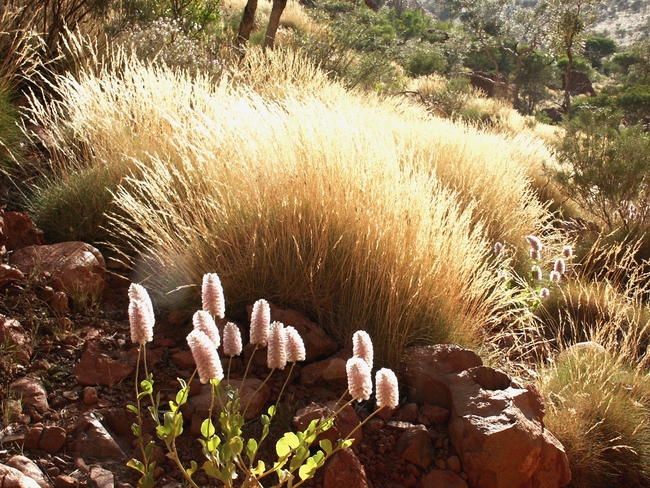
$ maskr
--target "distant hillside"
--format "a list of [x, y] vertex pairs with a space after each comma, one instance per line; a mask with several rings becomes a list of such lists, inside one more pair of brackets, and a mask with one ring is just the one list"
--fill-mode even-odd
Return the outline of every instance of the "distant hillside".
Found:
[[646, 0], [608, 0], [602, 7], [599, 21], [594, 25], [592, 29], [602, 35], [613, 39], [620, 45], [625, 46], [644, 38], [650, 36], [650, 1]]

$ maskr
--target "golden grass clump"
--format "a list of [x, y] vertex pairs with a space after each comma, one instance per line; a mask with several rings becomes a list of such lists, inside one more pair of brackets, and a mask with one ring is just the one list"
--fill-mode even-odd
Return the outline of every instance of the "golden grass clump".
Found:
[[[536, 199], [527, 176], [527, 151], [517, 140], [430, 118], [423, 108], [408, 101], [346, 91], [293, 54], [281, 52], [269, 58], [248, 57], [251, 86], [245, 86], [246, 76], [226, 75], [217, 82], [130, 60], [116, 70], [106, 68], [56, 80], [61, 102], [34, 106], [33, 114], [54, 139], [58, 170], [49, 186], [43, 187], [39, 216], [58, 211], [57, 228], [64, 222], [73, 224], [82, 205], [49, 206], [51, 187], [65, 192], [69, 173], [82, 179], [110, 167], [106, 183], [114, 195], [113, 203], [100, 209], [112, 217], [99, 225], [109, 228], [114, 240], [140, 252], [139, 266], [149, 286], [163, 293], [198, 283], [204, 272], [220, 273], [229, 309], [236, 313], [260, 297], [307, 312], [344, 342], [354, 330], [365, 329], [376, 338], [379, 358], [395, 367], [405, 346], [420, 341], [458, 341], [471, 345], [477, 330], [495, 320], [507, 307], [510, 294], [500, 286], [489, 258], [496, 238], [524, 249], [524, 239], [547, 215]], [[183, 299], [182, 291], [169, 295], [169, 299]], [[284, 67], [285, 77], [271, 75]]]
[[546, 427], [557, 437], [566, 449], [572, 473], [572, 486], [579, 488], [603, 488], [613, 486], [637, 486], [646, 484], [650, 479], [650, 411], [648, 407], [650, 399], [650, 376], [641, 369], [632, 367], [622, 358], [614, 353], [604, 353], [590, 350], [569, 354], [553, 365], [542, 369], [539, 383], [545, 397], [547, 413], [545, 420]]

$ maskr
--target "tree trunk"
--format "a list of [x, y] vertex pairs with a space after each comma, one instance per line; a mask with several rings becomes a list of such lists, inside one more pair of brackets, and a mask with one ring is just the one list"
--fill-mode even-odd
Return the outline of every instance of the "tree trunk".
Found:
[[267, 48], [274, 49], [274, 42], [281, 16], [286, 6], [287, 0], [273, 0], [272, 9], [270, 16], [268, 27], [266, 32], [264, 44], [263, 48], [266, 49]]
[[573, 62], [571, 49], [567, 51], [568, 63], [567, 68], [565, 74], [565, 89], [564, 98], [565, 112], [568, 119], [572, 118], [571, 117], [570, 104], [570, 75]]
[[245, 44], [249, 40], [252, 29], [253, 29], [255, 16], [258, 0], [248, 0], [246, 5], [244, 11], [238, 35], [235, 41], [235, 45], [239, 47]]

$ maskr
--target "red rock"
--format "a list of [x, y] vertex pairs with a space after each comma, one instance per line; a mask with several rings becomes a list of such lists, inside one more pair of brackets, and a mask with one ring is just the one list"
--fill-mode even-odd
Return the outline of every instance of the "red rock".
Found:
[[41, 488], [37, 482], [31, 478], [15, 468], [0, 464], [0, 485], [3, 488]]
[[23, 405], [30, 406], [34, 408], [38, 412], [42, 414], [48, 411], [49, 407], [47, 399], [47, 393], [40, 379], [31, 377], [24, 377], [12, 383], [10, 387], [14, 392], [16, 396], [22, 398]]
[[98, 488], [114, 488], [114, 477], [113, 473], [96, 465], [90, 466], [90, 471], [89, 475], [90, 479], [94, 484]]
[[28, 246], [46, 244], [42, 230], [37, 229], [30, 217], [26, 214], [21, 212], [5, 212], [0, 209], [0, 246], [4, 245], [7, 251], [11, 251]]
[[450, 411], [441, 407], [430, 405], [425, 405], [419, 410], [418, 421], [426, 426], [435, 425], [446, 425], [450, 417]]
[[[247, 378], [242, 386], [241, 380], [231, 380], [230, 384], [232, 388], [239, 391], [241, 411], [246, 421], [254, 419], [259, 417], [265, 404], [268, 402], [271, 393], [269, 387], [260, 380], [253, 378]], [[182, 408], [183, 415], [190, 420], [194, 414], [203, 419], [207, 419], [212, 401], [211, 386], [207, 384], [202, 387], [200, 394], [190, 397], [187, 402]], [[213, 409], [213, 416], [218, 415], [220, 411], [219, 402], [215, 401]], [[221, 401], [225, 404], [227, 400], [225, 391]]]
[[426, 403], [451, 410], [451, 400], [449, 391], [445, 383], [440, 380], [440, 376], [463, 371], [472, 367], [481, 366], [483, 362], [478, 355], [472, 351], [455, 345], [440, 344], [429, 346], [420, 346], [408, 348], [406, 352], [405, 372], [403, 376], [403, 382], [407, 387], [410, 401], [420, 404]]
[[32, 349], [29, 336], [27, 332], [18, 321], [8, 318], [3, 315], [0, 315], [0, 343], [15, 346], [15, 354], [14, 356], [17, 361], [23, 364], [29, 363], [32, 353]]
[[484, 366], [479, 366], [473, 369], [474, 373], [474, 379], [483, 389], [490, 390], [504, 390], [510, 386], [511, 381], [509, 376], [500, 370]]
[[417, 425], [407, 430], [400, 435], [396, 445], [395, 452], [402, 457], [425, 470], [435, 459], [435, 453], [428, 430], [423, 425]]
[[65, 292], [61, 291], [56, 291], [53, 295], [50, 301], [50, 305], [52, 308], [52, 310], [60, 316], [64, 316], [70, 314], [69, 297]]
[[66, 432], [63, 428], [55, 426], [45, 426], [42, 436], [38, 444], [39, 448], [44, 450], [50, 454], [55, 454], [62, 448], [65, 443], [66, 437]]
[[11, 457], [6, 463], [7, 466], [17, 469], [25, 475], [33, 479], [42, 488], [50, 488], [50, 485], [45, 476], [36, 463], [24, 456], [17, 455]]
[[392, 420], [407, 422], [412, 424], [416, 422], [418, 418], [419, 410], [419, 406], [415, 403], [409, 403], [398, 409], [394, 415]]
[[24, 280], [24, 275], [21, 271], [16, 268], [12, 267], [7, 264], [0, 264], [0, 287], [4, 286], [11, 283]]
[[91, 458], [100, 459], [123, 460], [127, 457], [112, 437], [93, 413], [90, 412], [83, 415], [70, 429], [74, 435], [76, 445], [78, 452], [82, 455], [84, 459]]
[[29, 449], [37, 449], [41, 438], [43, 434], [44, 429], [42, 425], [36, 425], [29, 429], [27, 434], [24, 439], [24, 448]]
[[84, 396], [83, 398], [84, 404], [89, 405], [93, 405], [97, 403], [98, 399], [97, 390], [93, 387], [88, 386], [84, 388]]
[[75, 366], [73, 370], [75, 377], [80, 384], [89, 386], [102, 385], [112, 386], [120, 382], [130, 375], [134, 371], [134, 366], [123, 361], [117, 361], [101, 351], [95, 350], [89, 347], [83, 354], [80, 361]]
[[475, 370], [471, 369], [460, 373], [447, 375], [443, 378], [449, 387], [453, 402], [452, 414], [448, 430], [450, 438], [462, 462], [464, 470], [468, 477], [470, 486], [478, 488], [508, 488], [514, 486], [529, 486], [540, 488], [566, 486], [571, 478], [567, 457], [560, 443], [542, 426], [539, 418], [537, 401], [529, 390], [509, 387], [504, 390], [486, 390], [476, 382]]
[[428, 475], [421, 479], [419, 486], [419, 488], [468, 488], [467, 484], [460, 476], [453, 472], [448, 470], [432, 470]]
[[450, 457], [446, 460], [446, 464], [447, 468], [457, 474], [461, 472], [462, 470], [461, 462], [459, 457], [454, 455]]
[[179, 369], [187, 371], [192, 371], [196, 368], [196, 363], [190, 351], [180, 351], [172, 355], [172, 361], [176, 364]]
[[166, 338], [162, 338], [158, 339], [154, 339], [153, 344], [157, 347], [163, 347], [172, 348], [177, 346], [177, 342], [172, 339]]
[[25, 247], [16, 251], [10, 256], [9, 263], [19, 269], [27, 276], [35, 272], [49, 273], [48, 284], [56, 291], [64, 291], [70, 295], [76, 293], [101, 294], [106, 286], [104, 279], [106, 271], [105, 262], [101, 253], [95, 248], [86, 243], [73, 241], [46, 246], [33, 246]]
[[352, 355], [352, 351], [348, 349], [340, 351], [328, 359], [311, 363], [303, 367], [301, 371], [300, 384], [304, 386], [312, 386], [319, 385], [341, 387], [347, 387], [347, 381], [346, 362]]
[[77, 479], [70, 476], [62, 475], [58, 475], [54, 480], [54, 488], [76, 488], [80, 485]]
[[339, 451], [333, 455], [325, 464], [322, 469], [323, 471], [323, 488], [368, 488], [369, 486], [365, 471], [359, 460], [352, 450], [348, 448]]

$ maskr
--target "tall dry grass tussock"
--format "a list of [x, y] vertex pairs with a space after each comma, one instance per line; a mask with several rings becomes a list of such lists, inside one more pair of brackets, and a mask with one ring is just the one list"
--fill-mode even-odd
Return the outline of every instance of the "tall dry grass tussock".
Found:
[[[66, 187], [65, 175], [72, 170], [83, 176], [98, 167], [117, 168], [108, 181], [116, 198], [103, 210], [113, 217], [103, 224], [119, 242], [139, 251], [147, 285], [165, 293], [198, 283], [203, 273], [216, 270], [222, 279], [230, 310], [235, 314], [260, 297], [307, 312], [343, 341], [356, 329], [366, 329], [376, 338], [379, 355], [388, 364], [397, 365], [405, 346], [419, 341], [458, 341], [470, 345], [478, 329], [497, 319], [508, 304], [510, 293], [501, 287], [490, 259], [494, 238], [524, 247], [524, 237], [547, 216], [534, 197], [524, 163], [514, 150], [512, 140], [429, 117], [421, 107], [405, 101], [346, 91], [294, 56], [286, 53], [259, 62], [251, 74], [254, 90], [225, 76], [218, 83], [131, 61], [120, 69], [56, 80], [62, 103], [34, 106], [34, 115], [56, 140], [61, 170], [50, 185]], [[269, 80], [269, 69], [286, 69], [288, 63], [294, 71], [285, 85], [301, 84], [298, 92], [255, 80]], [[49, 187], [45, 186], [40, 210], [46, 215]], [[181, 301], [183, 290], [168, 296]]]

